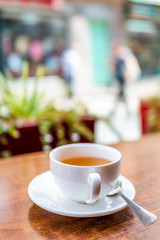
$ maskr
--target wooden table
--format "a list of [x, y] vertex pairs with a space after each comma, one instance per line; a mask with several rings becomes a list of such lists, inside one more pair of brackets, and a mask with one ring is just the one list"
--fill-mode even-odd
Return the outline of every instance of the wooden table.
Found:
[[17, 156], [6, 159], [0, 160], [0, 240], [19, 240], [63, 239], [74, 240], [79, 239], [86, 240], [98, 239], [103, 240], [110, 239], [146, 239], [153, 240], [160, 239], [160, 152], [160, 133], [145, 135], [141, 140], [133, 142], [123, 142], [114, 146], [121, 151], [123, 159], [122, 164], [121, 174], [125, 176], [134, 184], [136, 191], [136, 196], [135, 201], [145, 208], [155, 213], [158, 217], [157, 221], [151, 225], [147, 226], [143, 226], [129, 207], [115, 214], [101, 217], [91, 218], [75, 218], [62, 216], [51, 213], [44, 210], [35, 205], [30, 199], [27, 192], [29, 182], [37, 175], [49, 169], [49, 164], [48, 153], [41, 152]]

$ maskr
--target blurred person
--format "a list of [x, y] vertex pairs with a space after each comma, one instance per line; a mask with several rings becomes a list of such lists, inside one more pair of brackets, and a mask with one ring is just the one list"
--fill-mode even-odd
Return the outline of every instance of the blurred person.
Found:
[[23, 60], [19, 55], [18, 53], [14, 52], [10, 54], [9, 54], [7, 58], [6, 59], [6, 67], [9, 72], [11, 72], [11, 74], [15, 77], [19, 77], [21, 74], [23, 64]]
[[33, 40], [30, 45], [29, 50], [29, 62], [31, 63], [30, 72], [30, 76], [34, 76], [38, 65], [43, 63], [44, 55], [44, 50], [42, 41], [41, 41], [37, 39], [35, 40]]
[[2, 46], [3, 52], [5, 56], [5, 57], [9, 55], [13, 50], [13, 46], [11, 37], [9, 36], [4, 36], [2, 40]]
[[[115, 77], [118, 83], [118, 91], [116, 99], [116, 104], [122, 101], [124, 104], [125, 102], [126, 111], [129, 112], [127, 108], [126, 95], [125, 91], [127, 83], [128, 84], [129, 84], [133, 83], [138, 80], [139, 76], [140, 76], [141, 72], [138, 62], [136, 58], [132, 52], [129, 48], [119, 43], [115, 43], [113, 47], [113, 55], [114, 53], [113, 60], [113, 69]], [[116, 108], [114, 106], [114, 112]]]
[[15, 41], [15, 47], [14, 47], [16, 52], [22, 57], [26, 58], [28, 54], [30, 41], [28, 36], [22, 35], [21, 35], [17, 37]]
[[45, 55], [49, 56], [48, 55], [52, 54], [53, 50], [54, 52], [55, 45], [53, 37], [45, 37], [43, 40], [43, 47], [45, 54]]
[[44, 56], [44, 52], [43, 43], [39, 40], [35, 40], [30, 44], [29, 55], [30, 57], [33, 62], [37, 63], [41, 62]]
[[51, 53], [50, 55], [46, 57], [45, 62], [44, 61], [46, 68], [48, 76], [49, 75], [55, 74], [60, 75], [60, 57], [59, 55], [55, 50], [52, 55]]
[[119, 83], [119, 85], [120, 87], [118, 96], [123, 99], [125, 99], [125, 85], [128, 84], [133, 83], [136, 81], [137, 81], [140, 76], [141, 72], [138, 62], [136, 58], [132, 52], [129, 48], [123, 45], [115, 43], [113, 50], [114, 54], [114, 64], [115, 76]]
[[141, 70], [138, 62], [135, 56], [131, 50], [127, 47], [123, 46], [123, 58], [125, 62], [126, 67], [125, 76], [125, 80], [126, 84], [134, 83], [136, 81], [140, 78], [141, 74]]
[[10, 54], [11, 54], [13, 50], [13, 46], [12, 42], [11, 37], [7, 35], [8, 36], [3, 35], [5, 36], [2, 39], [2, 46], [0, 47], [1, 49], [1, 59], [2, 63], [1, 61], [0, 66], [1, 70], [3, 73], [10, 70], [8, 68], [8, 63], [7, 59]]
[[76, 46], [71, 47], [67, 48], [62, 52], [61, 57], [61, 67], [62, 75], [66, 81], [68, 88], [68, 94], [72, 96], [73, 92], [73, 82], [75, 79], [76, 73], [79, 68], [80, 68], [82, 60], [79, 53], [76, 49]]
[[124, 54], [123, 49], [121, 45], [115, 45], [114, 48], [114, 65], [115, 77], [118, 83], [119, 88], [118, 93], [118, 99], [120, 100], [122, 100], [120, 99], [125, 100], [125, 92], [124, 94], [125, 88], [125, 80], [126, 68], [126, 64], [124, 58]]

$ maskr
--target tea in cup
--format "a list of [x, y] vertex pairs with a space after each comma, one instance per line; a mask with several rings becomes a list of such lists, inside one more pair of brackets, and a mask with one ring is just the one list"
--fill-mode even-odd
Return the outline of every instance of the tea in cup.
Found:
[[121, 153], [117, 150], [115, 148], [99, 144], [93, 143], [78, 143], [76, 144], [70, 144], [58, 147], [54, 149], [50, 152], [50, 168], [56, 184], [63, 194], [68, 197], [74, 201], [82, 203], [93, 203], [105, 197], [110, 191], [114, 185], [118, 178], [120, 173], [121, 157]]

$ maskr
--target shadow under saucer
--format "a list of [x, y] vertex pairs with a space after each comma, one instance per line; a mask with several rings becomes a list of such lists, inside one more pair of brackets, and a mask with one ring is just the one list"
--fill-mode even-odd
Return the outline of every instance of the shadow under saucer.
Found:
[[99, 217], [83, 218], [68, 217], [55, 214], [47, 211], [41, 208], [34, 204], [30, 208], [28, 215], [28, 219], [30, 224], [34, 231], [36, 231], [39, 235], [47, 238], [48, 239], [87, 239], [91, 239], [94, 235], [94, 239], [98, 239], [98, 237], [105, 235], [112, 234], [112, 235], [118, 232], [120, 228], [124, 227], [126, 222], [130, 221], [130, 222], [134, 219], [132, 212], [128, 207], [121, 211], [121, 212]]

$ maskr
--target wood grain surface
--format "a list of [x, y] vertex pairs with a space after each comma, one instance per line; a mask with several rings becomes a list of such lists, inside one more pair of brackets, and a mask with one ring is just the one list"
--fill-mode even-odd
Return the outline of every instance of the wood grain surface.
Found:
[[129, 207], [117, 213], [107, 216], [92, 218], [76, 218], [60, 216], [46, 211], [35, 205], [30, 199], [27, 192], [29, 182], [37, 175], [49, 169], [49, 162], [48, 153], [41, 152], [16, 156], [6, 159], [0, 160], [0, 240], [31, 240], [52, 239], [61, 240], [65, 239], [72, 240], [90, 240], [97, 239], [102, 240], [107, 239], [112, 240], [131, 239], [160, 240], [160, 163], [160, 133], [145, 135], [141, 140], [133, 142], [122, 142], [113, 146], [121, 151], [122, 155], [122, 163], [121, 174], [126, 177], [134, 184], [136, 191], [136, 196], [135, 201], [142, 206], [156, 214], [158, 218], [156, 222], [148, 226], [143, 226]]

